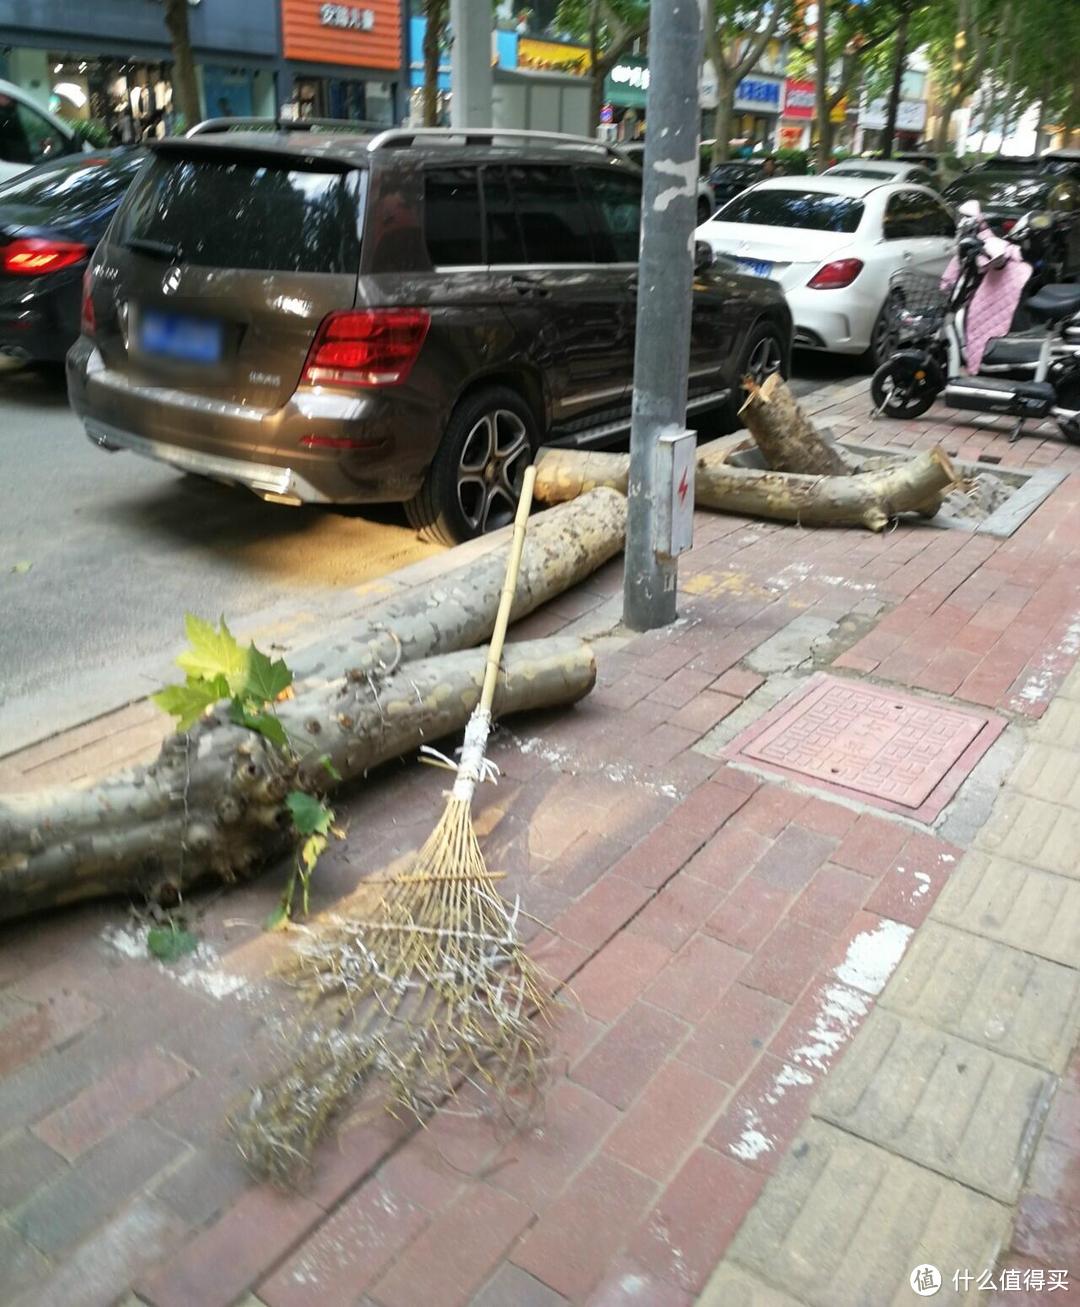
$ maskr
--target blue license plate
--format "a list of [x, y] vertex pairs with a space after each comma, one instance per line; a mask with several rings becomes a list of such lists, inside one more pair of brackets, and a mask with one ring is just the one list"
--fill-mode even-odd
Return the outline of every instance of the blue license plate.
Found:
[[149, 310], [143, 314], [141, 328], [141, 345], [144, 352], [190, 362], [213, 363], [221, 360], [223, 334], [220, 322]]
[[756, 276], [764, 278], [770, 278], [773, 268], [773, 263], [769, 261], [758, 260], [746, 258], [739, 258], [738, 262], [742, 268]]

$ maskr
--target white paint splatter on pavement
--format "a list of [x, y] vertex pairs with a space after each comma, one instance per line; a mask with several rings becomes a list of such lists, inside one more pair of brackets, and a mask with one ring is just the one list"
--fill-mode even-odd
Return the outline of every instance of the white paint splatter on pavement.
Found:
[[871, 930], [861, 932], [850, 942], [844, 962], [833, 972], [839, 980], [871, 995], [879, 994], [899, 962], [913, 933], [911, 927], [887, 918], [881, 920], [878, 926]]

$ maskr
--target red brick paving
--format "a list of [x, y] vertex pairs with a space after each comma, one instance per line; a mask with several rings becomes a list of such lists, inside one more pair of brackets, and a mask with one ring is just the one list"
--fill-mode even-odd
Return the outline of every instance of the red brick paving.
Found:
[[[552, 1077], [541, 1114], [517, 1135], [480, 1115], [438, 1114], [424, 1131], [385, 1120], [352, 1125], [321, 1147], [308, 1190], [288, 1198], [249, 1183], [232, 1153], [223, 1119], [265, 1069], [279, 1021], [278, 993], [264, 978], [287, 941], [257, 931], [278, 890], [273, 875], [204, 906], [199, 928], [227, 971], [250, 979], [252, 989], [216, 1001], [146, 961], [118, 956], [100, 937], [104, 926], [125, 924], [115, 904], [83, 909], [4, 931], [0, 978], [0, 1205], [23, 1306], [116, 1301], [133, 1285], [152, 1307], [225, 1304], [253, 1290], [271, 1307], [308, 1302], [384, 1307], [428, 1303], [491, 1306], [688, 1307], [801, 1122], [813, 1087], [842, 1054], [875, 1000], [836, 975], [853, 937], [888, 920], [917, 928], [961, 853], [929, 833], [728, 767], [692, 747], [763, 682], [741, 660], [800, 613], [856, 619], [863, 634], [835, 665], [1015, 715], [1039, 716], [1074, 661], [1080, 598], [1080, 483], [1066, 482], [1009, 541], [913, 526], [879, 536], [843, 531], [803, 531], [794, 557], [788, 527], [701, 516], [696, 548], [682, 563], [684, 623], [601, 654], [599, 688], [581, 707], [520, 728], [545, 746], [525, 753], [506, 737], [493, 747], [505, 782], [477, 803], [485, 845], [530, 913], [536, 959], [571, 987], [553, 1035]], [[1045, 1125], [1007, 1263], [1018, 1268], [1069, 1264], [1080, 1206], [1080, 1064], [1074, 1061]], [[369, 856], [349, 845], [316, 886], [316, 908], [328, 907], [389, 851], [408, 848], [438, 807], [441, 777], [409, 767], [372, 781], [346, 805]], [[3, 780], [93, 773], [92, 739], [84, 735], [3, 762]], [[1080, 466], [1080, 452], [1048, 439], [1005, 448], [1002, 436], [962, 429], [1009, 464]], [[614, 563], [543, 617], [551, 630], [618, 593], [621, 574]], [[929, 423], [874, 425], [874, 443], [948, 444], [948, 428]], [[137, 713], [109, 726], [108, 764], [151, 724]], [[77, 1239], [45, 1256], [18, 1232], [62, 1241], [64, 1212]], [[842, 403], [828, 418], [855, 427], [864, 398]]]

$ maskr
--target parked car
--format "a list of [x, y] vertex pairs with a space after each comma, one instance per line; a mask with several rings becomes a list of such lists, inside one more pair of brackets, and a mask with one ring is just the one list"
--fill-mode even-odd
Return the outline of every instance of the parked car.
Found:
[[1080, 150], [1061, 149], [1047, 152], [1041, 156], [1038, 170], [1040, 174], [1069, 177], [1080, 180]]
[[45, 160], [62, 155], [79, 154], [88, 148], [70, 125], [41, 107], [27, 93], [12, 83], [0, 79], [0, 183]]
[[82, 278], [92, 253], [146, 156], [145, 150], [118, 150], [58, 156], [0, 185], [0, 354], [26, 361], [61, 362], [79, 333]]
[[754, 158], [739, 160], [729, 160], [716, 165], [709, 174], [709, 182], [712, 187], [715, 199], [715, 207], [720, 207], [761, 179], [761, 170], [763, 158]]
[[936, 188], [936, 182], [930, 170], [920, 164], [914, 164], [899, 160], [887, 160], [852, 158], [836, 164], [824, 171], [823, 176], [841, 176], [883, 181], [910, 182], [920, 185]]
[[1036, 173], [1041, 162], [1037, 156], [1023, 156], [993, 155], [973, 165], [970, 171], [975, 172], [994, 172], [1011, 171]]
[[964, 163], [958, 156], [945, 153], [937, 153], [917, 151], [899, 153], [894, 156], [894, 160], [923, 168], [933, 176], [935, 189], [940, 191], [964, 174], [966, 170]]
[[1043, 280], [1054, 282], [1080, 275], [1080, 181], [1071, 177], [1031, 170], [1026, 172], [1003, 170], [972, 172], [946, 189], [945, 198], [955, 206], [970, 198], [978, 201], [984, 216], [993, 230], [999, 234], [1007, 234], [1023, 214], [1048, 213], [1056, 219], [1043, 242], [1033, 241], [1035, 252], [1045, 265], [1042, 271]]
[[[524, 468], [540, 443], [610, 444], [630, 429], [642, 172], [597, 140], [521, 132], [394, 129], [370, 136], [293, 129], [203, 134], [159, 141], [97, 249], [85, 287], [82, 335], [68, 355], [68, 394], [91, 439], [106, 450], [131, 450], [188, 471], [244, 486], [274, 503], [404, 501], [413, 525], [433, 538], [460, 541], [510, 520]], [[777, 284], [710, 265], [705, 249], [694, 286], [688, 408], [694, 425], [719, 431], [735, 426], [743, 377], [789, 366], [792, 318]]]
[[893, 350], [893, 315], [888, 312], [890, 275], [904, 267], [940, 274], [952, 254], [956, 223], [942, 199], [926, 187], [832, 174], [821, 176], [765, 180], [731, 201], [697, 231], [697, 239], [709, 242], [716, 253], [735, 257], [750, 272], [780, 283], [795, 320], [795, 345], [844, 354], [863, 355], [874, 368], [886, 360]]
[[[697, 217], [699, 222], [704, 221], [717, 208], [713, 188], [705, 178], [699, 177], [697, 184]], [[639, 168], [643, 166], [645, 149], [644, 142], [632, 142], [619, 146], [622, 154]]]

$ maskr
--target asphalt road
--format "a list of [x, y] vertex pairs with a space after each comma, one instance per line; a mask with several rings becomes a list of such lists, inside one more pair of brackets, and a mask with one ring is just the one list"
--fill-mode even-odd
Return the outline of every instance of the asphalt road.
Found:
[[[89, 444], [67, 404], [61, 371], [0, 370], [0, 755], [156, 689], [169, 674], [171, 658], [181, 643], [184, 611], [215, 619], [221, 613], [240, 633], [286, 630], [297, 612], [318, 623], [321, 615], [344, 611], [352, 588], [439, 550], [415, 540], [399, 509], [301, 509], [264, 504], [249, 493], [205, 482], [128, 454], [105, 454]], [[796, 365], [798, 391], [849, 375], [849, 363], [808, 357]]]

